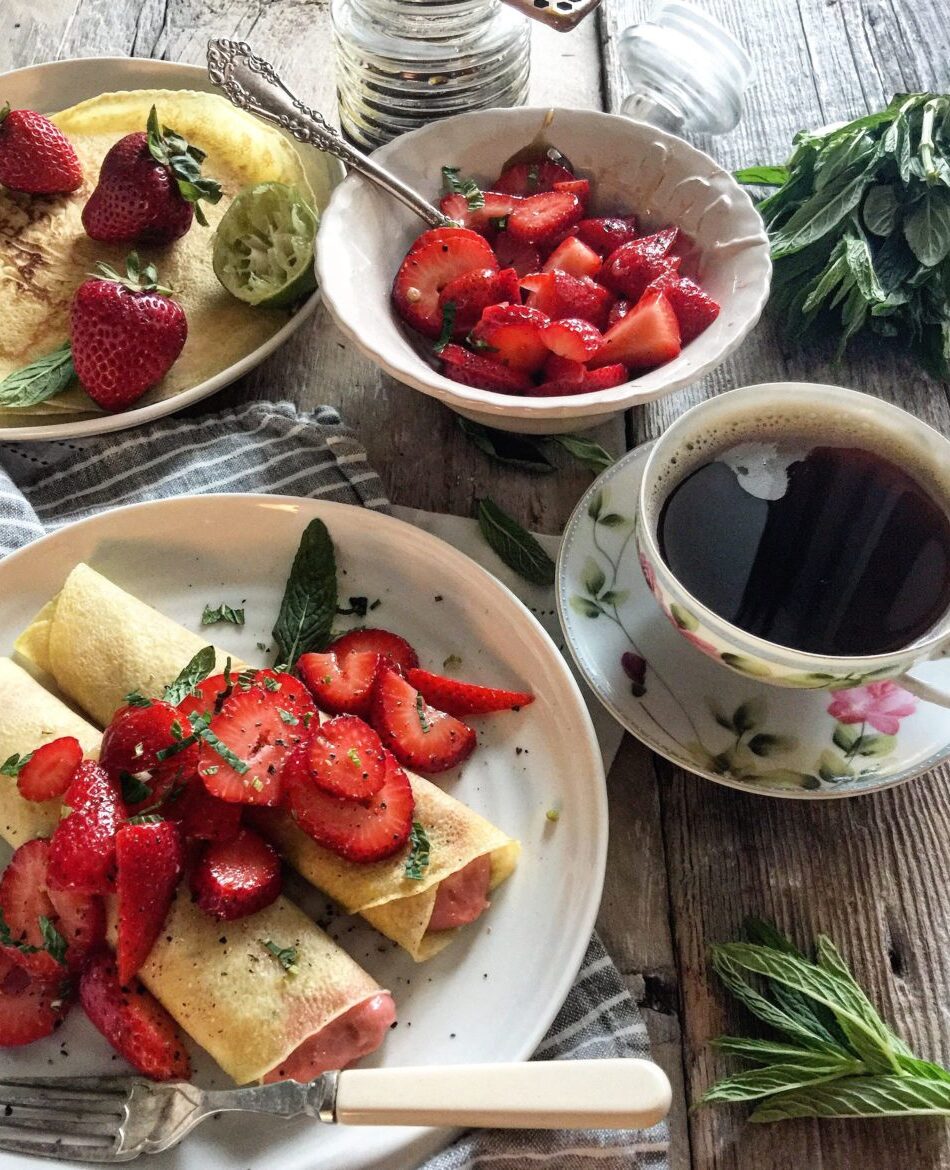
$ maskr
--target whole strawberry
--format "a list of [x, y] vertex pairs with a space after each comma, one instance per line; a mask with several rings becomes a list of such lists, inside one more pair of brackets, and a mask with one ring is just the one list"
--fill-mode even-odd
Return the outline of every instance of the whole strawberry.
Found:
[[160, 126], [154, 105], [147, 120], [147, 131], [130, 134], [119, 140], [105, 156], [100, 171], [98, 184], [83, 209], [82, 220], [86, 232], [94, 240], [112, 244], [167, 244], [183, 236], [191, 226], [193, 218], [206, 227], [207, 221], [198, 201], [219, 202], [222, 192], [217, 181], [201, 177], [200, 168], [206, 154], [169, 128]]
[[154, 266], [141, 267], [138, 256], [133, 252], [127, 259], [127, 274], [123, 277], [103, 263], [98, 266], [102, 276], [86, 280], [76, 289], [71, 308], [71, 342], [73, 363], [77, 376], [91, 398], [107, 411], [118, 411], [127, 408], [165, 375], [180, 354], [187, 336], [187, 320], [182, 306], [170, 298], [170, 290], [159, 287]]
[[71, 193], [81, 185], [83, 176], [78, 158], [70, 142], [48, 118], [32, 110], [12, 110], [7, 102], [0, 111], [0, 184], [17, 191], [33, 194]]

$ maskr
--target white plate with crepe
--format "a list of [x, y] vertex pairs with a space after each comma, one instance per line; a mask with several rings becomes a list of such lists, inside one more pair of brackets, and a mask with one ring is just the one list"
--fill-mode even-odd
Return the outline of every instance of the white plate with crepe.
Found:
[[[328, 933], [395, 997], [400, 1022], [370, 1062], [390, 1066], [518, 1060], [532, 1055], [568, 992], [591, 934], [600, 898], [607, 841], [607, 812], [602, 764], [591, 721], [573, 677], [551, 640], [524, 606], [491, 575], [445, 543], [393, 518], [336, 504], [278, 496], [227, 495], [179, 498], [117, 509], [42, 539], [0, 563], [0, 655], [11, 654], [16, 638], [60, 589], [73, 567], [82, 561], [164, 614], [252, 664], [269, 663], [270, 632], [301, 531], [314, 516], [324, 520], [335, 543], [341, 597], [364, 595], [381, 603], [372, 613], [378, 623], [407, 637], [435, 671], [452, 654], [463, 659], [459, 672], [474, 681], [534, 691], [536, 701], [526, 709], [478, 719], [479, 747], [461, 771], [438, 776], [440, 786], [522, 842], [517, 870], [494, 895], [492, 907], [438, 956], [419, 964], [356, 918], [333, 917]], [[148, 1160], [155, 1170], [231, 1170], [234, 1166], [291, 1170], [397, 1170], [414, 1165], [449, 1139], [444, 1131], [384, 1129], [359, 1131], [225, 1116], [191, 1135], [176, 1151]], [[49, 1075], [122, 1070], [122, 1064], [76, 1009], [53, 1039], [2, 1054], [8, 1071]], [[200, 628], [203, 606], [223, 603], [245, 607], [246, 625]], [[284, 891], [325, 923], [327, 900], [294, 882]], [[196, 1076], [203, 1084], [228, 1084], [220, 1070], [196, 1053]], [[34, 1170], [36, 1161], [6, 1157], [6, 1170]]]
[[[167, 248], [138, 250], [158, 265], [160, 278], [169, 280], [188, 312], [198, 247], [207, 243], [207, 268], [200, 271], [203, 289], [201, 312], [189, 313], [189, 338], [181, 357], [160, 385], [151, 389], [130, 409], [114, 414], [102, 412], [78, 389], [47, 403], [47, 411], [39, 415], [0, 411], [0, 440], [52, 440], [94, 436], [150, 422], [201, 400], [253, 369], [296, 331], [316, 309], [320, 295], [314, 291], [295, 311], [258, 309], [240, 303], [218, 285], [211, 268], [212, 232], [238, 187], [267, 179], [294, 181], [299, 174], [309, 185], [316, 209], [321, 213], [344, 172], [340, 162], [312, 149], [297, 151], [291, 138], [230, 106], [214, 89], [201, 67], [141, 58], [85, 58], [33, 66], [0, 75], [0, 92], [13, 108], [33, 108], [45, 113], [66, 110], [92, 98], [123, 91], [192, 91], [213, 96], [222, 105], [214, 119], [206, 111], [196, 110], [197, 133], [185, 135], [209, 151], [204, 173], [224, 180], [225, 198], [208, 209], [209, 229], [194, 223], [184, 238]], [[51, 326], [40, 316], [41, 339], [31, 343], [32, 315], [45, 313], [42, 296], [31, 302], [31, 282], [18, 289], [9, 266], [4, 279], [4, 239], [11, 240], [6, 230], [0, 236], [0, 305], [9, 326], [15, 296], [23, 296], [23, 336], [6, 355], [0, 338], [0, 378], [53, 348], [66, 338], [66, 290]], [[55, 213], [68, 201], [77, 214], [66, 222], [80, 252], [74, 274], [77, 284], [98, 258], [123, 268], [127, 249], [95, 244], [77, 230], [78, 214], [98, 177], [88, 167], [83, 187], [73, 195], [48, 198]], [[261, 161], [254, 152], [238, 149], [231, 171], [223, 176], [213, 176], [216, 146], [210, 127], [218, 130], [226, 118], [241, 135], [253, 135], [258, 145], [275, 135], [286, 157]], [[122, 136], [144, 126], [144, 119], [106, 110], [92, 150], [97, 157]], [[38, 224], [15, 222], [12, 228], [26, 232], [21, 242], [31, 254], [42, 253], [43, 235]], [[190, 251], [180, 264], [188, 279], [175, 288], [179, 254], [185, 246]], [[5, 220], [4, 189], [0, 187], [0, 221]]]

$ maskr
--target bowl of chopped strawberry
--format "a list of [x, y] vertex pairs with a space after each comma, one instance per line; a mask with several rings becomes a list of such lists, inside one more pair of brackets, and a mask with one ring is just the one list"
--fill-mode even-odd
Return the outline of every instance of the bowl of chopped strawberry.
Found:
[[516, 432], [553, 433], [595, 425], [609, 415], [677, 390], [718, 366], [756, 324], [767, 298], [771, 271], [767, 236], [753, 204], [731, 175], [685, 141], [647, 124], [593, 111], [512, 109], [480, 111], [436, 122], [393, 141], [376, 153], [384, 165], [439, 205], [452, 224], [424, 231], [420, 220], [358, 175], [350, 175], [334, 194], [318, 235], [317, 262], [325, 302], [339, 327], [387, 373], [445, 403], [467, 418]]

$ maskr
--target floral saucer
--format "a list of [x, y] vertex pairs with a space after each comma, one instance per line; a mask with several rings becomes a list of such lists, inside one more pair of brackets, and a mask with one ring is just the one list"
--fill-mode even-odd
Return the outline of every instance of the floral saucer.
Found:
[[[836, 692], [781, 688], [739, 676], [688, 643], [689, 630], [675, 630], [651, 593], [638, 562], [633, 532], [639, 485], [651, 443], [635, 449], [600, 476], [581, 499], [566, 528], [559, 555], [556, 590], [559, 617], [568, 646], [587, 683], [611, 714], [628, 730], [655, 751], [688, 770], [722, 784], [765, 795], [799, 798], [841, 797], [878, 790], [917, 776], [950, 757], [950, 711], [916, 698], [893, 681], [879, 681]], [[950, 685], [950, 663], [927, 664], [928, 682]]]

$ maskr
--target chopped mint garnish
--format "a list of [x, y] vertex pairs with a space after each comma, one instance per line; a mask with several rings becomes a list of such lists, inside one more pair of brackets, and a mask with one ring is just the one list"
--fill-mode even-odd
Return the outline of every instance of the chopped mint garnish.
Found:
[[416, 703], [417, 713], [422, 731], [425, 735], [432, 729], [426, 713], [426, 705], [421, 694], [417, 694]]
[[0, 775], [11, 777], [16, 777], [29, 761], [34, 753], [29, 753], [22, 756], [16, 753], [8, 757], [0, 767]]
[[147, 708], [152, 705], [152, 701], [137, 691], [132, 691], [123, 697], [123, 702], [128, 706]]
[[282, 689], [282, 684], [275, 679], [267, 675], [262, 680], [264, 686], [267, 691], [274, 693]]
[[352, 764], [357, 768], [361, 768], [362, 766], [360, 755], [355, 747], [351, 747], [347, 752], [347, 755]]
[[410, 851], [405, 866], [405, 876], [411, 880], [417, 881], [422, 880], [430, 862], [430, 843], [424, 826], [419, 821], [413, 821], [410, 837]]
[[293, 946], [281, 947], [272, 940], [258, 940], [266, 951], [280, 964], [284, 971], [291, 975], [299, 974], [297, 949]]
[[281, 721], [287, 725], [296, 726], [299, 721], [291, 712], [281, 708], [277, 708]]
[[437, 340], [433, 345], [433, 352], [440, 355], [445, 348], [452, 340], [457, 312], [457, 304], [451, 300], [447, 300], [443, 306], [443, 313], [441, 331]]
[[466, 200], [469, 210], [478, 210], [484, 206], [485, 201], [481, 190], [473, 179], [460, 179], [459, 174], [459, 168], [442, 166], [442, 172], [444, 189], [447, 193], [463, 195]]
[[245, 608], [234, 608], [224, 603], [216, 607], [205, 605], [201, 621], [202, 626], [214, 625], [222, 622], [241, 626], [245, 625]]
[[369, 606], [367, 597], [363, 596], [357, 596], [348, 598], [349, 604], [348, 608], [338, 607], [336, 611], [339, 616], [351, 616], [365, 617]]
[[442, 665], [443, 670], [452, 670], [457, 669], [462, 666], [463, 662], [462, 658], [458, 655], [453, 653], [445, 658]]
[[123, 801], [127, 804], [137, 804], [146, 799], [153, 793], [150, 786], [142, 781], [138, 776], [127, 772], [120, 772], [119, 776]]
[[192, 693], [198, 684], [213, 673], [216, 660], [216, 652], [212, 646], [202, 647], [183, 669], [179, 675], [166, 689], [163, 697], [165, 702], [177, 707], [183, 699]]

